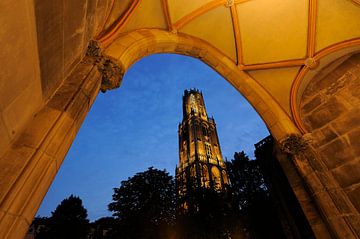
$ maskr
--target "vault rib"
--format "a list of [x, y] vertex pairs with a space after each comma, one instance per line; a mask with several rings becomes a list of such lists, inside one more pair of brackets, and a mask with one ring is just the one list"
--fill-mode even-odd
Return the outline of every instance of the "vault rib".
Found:
[[307, 57], [311, 58], [313, 57], [315, 53], [316, 37], [316, 27], [317, 7], [317, 0], [309, 0], [309, 4], [308, 23], [308, 29], [307, 48]]
[[172, 31], [173, 30], [173, 26], [171, 21], [169, 9], [168, 2], [167, 0], [161, 0], [161, 3], [163, 11], [164, 17], [166, 21], [167, 26], [169, 31]]
[[243, 63], [242, 45], [241, 40], [241, 35], [239, 23], [238, 18], [238, 14], [236, 9], [236, 5], [232, 5], [230, 8], [231, 15], [233, 27], [234, 36], [236, 49], [237, 65], [242, 65]]

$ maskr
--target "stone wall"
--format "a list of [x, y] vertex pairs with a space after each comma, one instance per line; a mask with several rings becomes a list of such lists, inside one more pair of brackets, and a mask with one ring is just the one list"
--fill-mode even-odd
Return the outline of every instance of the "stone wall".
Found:
[[[312, 136], [312, 144], [320, 154], [322, 160], [339, 185], [344, 191], [358, 212], [349, 211], [349, 215], [359, 215], [360, 209], [360, 54], [358, 53], [340, 61], [344, 61], [328, 74], [324, 76], [320, 73], [307, 87], [301, 100], [301, 117], [305, 126]], [[334, 66], [327, 66], [330, 68]]]
[[89, 42], [101, 29], [107, 14], [110, 10], [111, 0], [53, 0], [49, 1], [39, 0], [32, 1], [26, 0], [1, 0], [0, 5], [0, 26], [0, 43], [1, 47], [0, 58], [1, 65], [0, 74], [0, 156], [5, 153], [21, 134], [27, 123], [35, 117], [36, 112], [42, 108], [60, 85], [69, 75], [84, 56]]
[[42, 102], [41, 90], [40, 75], [36, 37], [36, 24], [34, 16], [34, 8], [31, 1], [23, 0], [2, 0], [0, 3], [0, 44], [1, 48], [0, 55], [0, 60], [1, 64], [0, 71], [0, 134], [1, 138], [0, 143], [0, 156], [4, 153], [19, 134], [23, 130], [26, 123], [41, 106]]
[[42, 91], [45, 99], [49, 98], [61, 83], [70, 73], [79, 62], [83, 58], [90, 40], [100, 31], [110, 7], [111, 1], [107, 0], [53, 0], [49, 1], [39, 0], [34, 0], [37, 30], [37, 40], [39, 48], [39, 53], [41, 76], [41, 81]]

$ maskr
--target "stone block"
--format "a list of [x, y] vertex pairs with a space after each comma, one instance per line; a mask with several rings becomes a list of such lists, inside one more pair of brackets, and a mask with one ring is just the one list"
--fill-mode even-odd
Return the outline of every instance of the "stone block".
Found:
[[94, 37], [97, 32], [97, 28], [98, 24], [96, 21], [96, 15], [95, 15], [97, 4], [97, 0], [87, 0], [86, 16], [85, 27], [85, 31], [83, 39], [83, 48], [87, 49], [86, 48], [90, 40], [94, 38]]
[[344, 188], [360, 182], [360, 157], [336, 168], [331, 171], [334, 176], [340, 185], [340, 186]]
[[81, 89], [86, 96], [88, 96], [88, 98], [90, 98], [94, 95], [96, 95], [97, 97], [98, 91], [97, 92], [96, 89], [101, 84], [102, 78], [97, 68], [96, 67], [92, 69], [92, 70], [86, 79], [81, 87]]
[[328, 126], [326, 126], [318, 130], [311, 132], [313, 140], [312, 143], [317, 147], [324, 145], [330, 142], [339, 136], [333, 131], [333, 129]]
[[80, 63], [76, 68], [72, 74], [68, 77], [64, 83], [57, 91], [48, 103], [48, 106], [57, 109], [61, 111], [64, 111], [67, 106], [72, 99], [75, 93], [79, 90], [80, 86], [84, 81], [84, 79], [88, 77], [90, 71], [97, 69], [96, 66], [82, 63]]
[[301, 107], [301, 111], [305, 114], [306, 114], [312, 111], [322, 103], [321, 97], [322, 96], [318, 95], [312, 99], [307, 103]]
[[64, 25], [64, 31], [63, 29], [64, 39], [64, 66], [65, 78], [80, 60], [87, 47], [87, 45], [84, 46], [83, 41], [86, 29], [85, 23], [86, 17], [87, 5], [87, 1], [82, 0], [78, 1], [68, 0], [64, 0], [63, 3], [64, 7], [64, 11], [63, 13], [64, 17], [71, 19], [71, 21], [67, 21]]
[[22, 93], [23, 94], [18, 95], [16, 99], [4, 109], [3, 114], [3, 119], [8, 131], [9, 136], [13, 139], [22, 131], [28, 121], [32, 118], [35, 113], [40, 107], [42, 103], [41, 89], [40, 89], [38, 84], [35, 83], [28, 86]]
[[323, 126], [329, 122], [335, 119], [343, 113], [346, 109], [342, 103], [338, 100], [335, 98], [331, 98], [327, 103], [323, 104], [317, 108], [317, 110], [312, 112], [312, 114], [307, 117], [308, 122], [310, 123], [310, 127], [313, 129], [317, 129]]
[[352, 213], [354, 214], [350, 215], [344, 217], [346, 221], [350, 224], [351, 224], [352, 228], [355, 232], [355, 235], [360, 235], [360, 215], [357, 213]]
[[66, 114], [68, 114], [72, 119], [76, 119], [78, 114], [82, 111], [86, 110], [85, 111], [87, 112], [90, 106], [89, 104], [90, 102], [89, 98], [81, 91], [79, 91], [74, 97], [74, 98], [70, 103], [66, 109]]
[[296, 195], [297, 200], [300, 202], [305, 202], [309, 203], [310, 201], [309, 195], [308, 194], [304, 189], [303, 185], [296, 185], [296, 186], [291, 188], [293, 189], [295, 195]]
[[95, 19], [96, 25], [94, 25], [95, 31], [98, 32], [103, 29], [100, 29], [103, 25], [105, 21], [106, 14], [108, 13], [108, 5], [111, 4], [111, 1], [97, 0], [95, 14]]
[[64, 85], [70, 85], [79, 86], [82, 84], [83, 80], [87, 78], [89, 74], [96, 66], [92, 64], [87, 63], [85, 57], [84, 61], [80, 62], [76, 67], [66, 79], [64, 83]]
[[69, 116], [69, 115], [64, 113], [57, 122], [56, 126], [53, 129], [51, 133], [47, 138], [46, 146], [43, 150], [49, 155], [53, 157], [57, 157], [57, 156], [59, 149], [63, 147], [62, 144], [64, 140], [64, 138], [68, 137], [69, 132], [70, 133], [74, 123], [74, 119], [70, 117]]
[[69, 84], [64, 84], [59, 88], [50, 100], [47, 105], [49, 107], [62, 112], [63, 111], [65, 110], [68, 105], [79, 87]]
[[32, 120], [28, 124], [28, 126], [15, 143], [17, 145], [24, 145], [33, 148], [39, 148], [44, 139], [48, 136], [48, 133], [52, 128], [56, 121], [59, 117], [61, 113], [60, 111], [49, 107], [44, 107], [41, 111], [36, 114]]
[[328, 229], [323, 222], [319, 221], [311, 224], [311, 227], [316, 237], [316, 238], [327, 239], [332, 239], [333, 237], [329, 234], [329, 230]]
[[349, 71], [349, 69], [354, 65], [350, 63], [350, 62], [346, 60], [347, 61], [345, 61], [338, 66], [333, 72], [335, 74], [341, 77], [342, 76]]
[[71, 129], [67, 132], [66, 137], [63, 138], [63, 140], [57, 149], [55, 157], [56, 165], [58, 171], [62, 164], [62, 163], [65, 158], [66, 155], [72, 144], [81, 125], [74, 124]]
[[360, 77], [360, 61], [356, 64], [358, 65], [353, 65], [349, 70], [349, 72], [355, 76], [355, 77], [359, 79]]
[[314, 206], [314, 204], [310, 201], [304, 201], [300, 203], [302, 204], [301, 205], [302, 209], [308, 220], [310, 225], [318, 223], [319, 219], [319, 215], [317, 211]]
[[50, 1], [34, 0], [35, 7], [35, 11], [37, 22], [37, 35], [38, 45], [40, 46], [39, 51], [40, 67], [41, 71], [42, 89], [43, 93], [46, 99], [51, 96], [56, 89], [64, 79], [64, 40], [63, 42], [64, 20], [63, 10], [64, 5], [63, 0], [54, 0]]
[[349, 149], [349, 145], [344, 141], [340, 138], [338, 138], [332, 142], [322, 147], [321, 148], [320, 152], [323, 158], [324, 163], [328, 166], [329, 169], [332, 169], [341, 165], [348, 162], [354, 158], [354, 156], [351, 150], [347, 150]]
[[33, 189], [32, 193], [28, 198], [28, 202], [27, 200], [26, 205], [21, 213], [22, 217], [24, 217], [27, 221], [32, 222], [33, 218], [34, 218], [35, 214], [40, 206], [42, 201], [52, 182], [57, 172], [56, 163], [55, 161], [54, 161], [50, 163], [50, 165], [42, 172], [44, 172], [39, 181], [37, 185], [32, 185]]
[[0, 238], [8, 238], [10, 239], [23, 238], [27, 230], [28, 230], [29, 224], [26, 220], [20, 217], [15, 215], [11, 215], [10, 213], [2, 212], [0, 212], [0, 215], [3, 214], [3, 216], [0, 221]]
[[[348, 137], [350, 141], [350, 147], [356, 156], [359, 157], [360, 155], [360, 130], [359, 123], [360, 121], [358, 121], [358, 125], [357, 129], [353, 131], [348, 134]], [[346, 150], [350, 151], [349, 148]]]
[[2, 117], [0, 117], [0, 135], [1, 139], [0, 144], [0, 157], [9, 149], [10, 145], [10, 138], [6, 127], [2, 119]]
[[314, 82], [309, 85], [309, 90], [305, 90], [307, 91], [306, 95], [308, 96], [312, 96], [317, 95], [320, 91], [324, 90], [331, 85], [335, 83], [339, 80], [340, 77], [332, 72], [327, 75], [318, 80], [319, 79], [312, 81]]
[[354, 187], [350, 189], [352, 190], [347, 190], [347, 194], [349, 197], [351, 201], [359, 213], [360, 211], [360, 184], [359, 184]]
[[10, 188], [21, 173], [23, 169], [27, 164], [31, 158], [35, 151], [35, 150], [30, 148], [21, 146], [17, 146], [17, 147], [7, 151], [0, 159], [0, 202], [2, 202], [4, 198], [7, 194]]
[[[2, 204], [3, 207], [6, 211], [15, 215], [22, 215], [22, 211], [26, 208], [29, 202], [32, 198], [34, 192], [43, 179], [43, 176], [53, 162], [53, 158], [44, 153], [40, 151], [37, 151], [26, 166], [26, 168], [22, 171], [20, 176], [17, 180], [12, 186], [11, 195], [4, 200]], [[44, 196], [46, 192], [45, 190], [44, 195]]]
[[324, 189], [324, 187], [322, 183], [319, 179], [318, 175], [315, 172], [313, 173], [308, 174], [305, 178], [306, 183], [309, 185], [309, 191], [311, 191], [311, 194], [315, 195], [323, 191]]
[[0, 60], [1, 64], [0, 87], [0, 109], [4, 109], [8, 105], [31, 84], [37, 83], [40, 88], [40, 79], [38, 55], [36, 40], [36, 31], [35, 18], [33, 17], [33, 8], [29, 1], [21, 0], [16, 1], [4, 0], [0, 3], [1, 14], [0, 15], [0, 23], [1, 27], [0, 34], [0, 41], [1, 49]]
[[331, 123], [332, 126], [340, 136], [360, 126], [359, 124], [360, 120], [360, 110], [356, 108], [355, 108], [351, 110], [342, 115], [332, 122]]
[[356, 54], [355, 54], [349, 58], [349, 60], [352, 64], [360, 66], [360, 53]]
[[328, 190], [330, 196], [340, 214], [349, 214], [353, 212], [352, 209], [352, 205], [346, 194], [343, 190], [344, 189], [337, 188], [339, 189], [332, 190]]

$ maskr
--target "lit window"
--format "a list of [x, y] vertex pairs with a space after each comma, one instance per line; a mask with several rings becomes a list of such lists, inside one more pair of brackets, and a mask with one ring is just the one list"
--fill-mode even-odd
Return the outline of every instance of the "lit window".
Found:
[[205, 144], [206, 155], [210, 158], [212, 157], [212, 153], [210, 144], [206, 143]]

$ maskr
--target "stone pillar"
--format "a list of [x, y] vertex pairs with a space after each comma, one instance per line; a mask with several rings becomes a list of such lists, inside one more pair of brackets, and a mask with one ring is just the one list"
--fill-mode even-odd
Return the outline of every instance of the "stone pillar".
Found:
[[[355, 213], [356, 210], [343, 191], [336, 182], [321, 160], [316, 150], [309, 143], [310, 139], [306, 139], [306, 136], [290, 135], [281, 142], [280, 142], [282, 150], [287, 155], [290, 160], [291, 158], [305, 183], [308, 192], [315, 203], [322, 217], [326, 223], [331, 236], [335, 238], [359, 238], [356, 232], [356, 224], [355, 226], [349, 218], [360, 217]], [[328, 238], [328, 235], [322, 235], [320, 230], [319, 232], [314, 232], [318, 238]]]
[[87, 55], [60, 87], [45, 106], [41, 109], [29, 123], [24, 131], [0, 160], [0, 238], [23, 238], [30, 224], [59, 168], [93, 102], [98, 94], [99, 90], [105, 91], [119, 86], [123, 75], [122, 69], [111, 59], [102, 55], [98, 47], [96, 55], [92, 54], [94, 47], [90, 47]]

